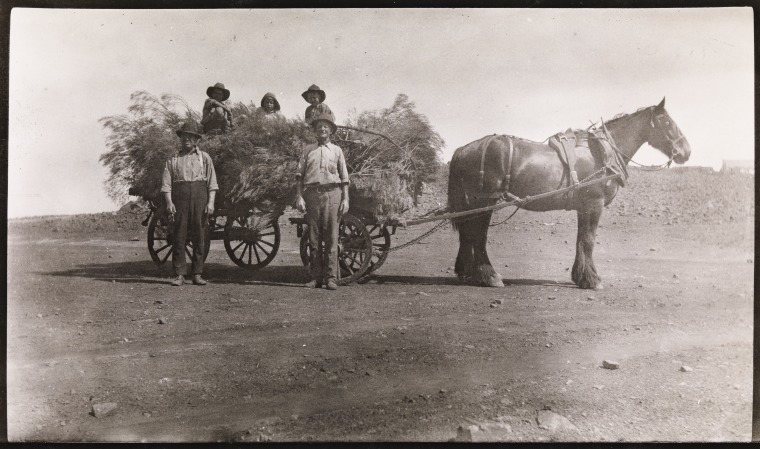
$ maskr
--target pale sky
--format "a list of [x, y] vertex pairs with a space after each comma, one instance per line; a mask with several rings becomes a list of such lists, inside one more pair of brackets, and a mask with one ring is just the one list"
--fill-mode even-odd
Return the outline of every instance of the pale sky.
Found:
[[[179, 94], [200, 111], [207, 87], [221, 81], [231, 90], [230, 100], [259, 103], [265, 91], [275, 92], [286, 117], [302, 116], [307, 104], [299, 95], [314, 82], [327, 92], [327, 103], [342, 123], [352, 109], [363, 111], [390, 106], [398, 93], [406, 93], [445, 140], [444, 162], [458, 147], [491, 133], [503, 133], [540, 141], [562, 129], [587, 127], [590, 122], [657, 103], [666, 96], [666, 108], [691, 143], [692, 155], [687, 165], [720, 167], [722, 159], [754, 159], [753, 20], [751, 7], [739, 8], [630, 9], [208, 10], [137, 10], [13, 9], [11, 17], [9, 116], [9, 217], [111, 211], [120, 207], [106, 196], [103, 184], [108, 172], [97, 160], [107, 149], [99, 117], [126, 113], [132, 91]], [[667, 158], [647, 146], [635, 158], [639, 163], [660, 164]]]

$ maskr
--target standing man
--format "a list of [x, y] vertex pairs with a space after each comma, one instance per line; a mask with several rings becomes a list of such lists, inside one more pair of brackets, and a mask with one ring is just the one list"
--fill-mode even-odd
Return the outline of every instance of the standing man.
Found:
[[206, 152], [200, 151], [197, 145], [201, 137], [200, 125], [194, 120], [189, 119], [176, 132], [181, 141], [180, 150], [167, 160], [163, 174], [161, 191], [164, 195], [167, 212], [172, 219], [173, 232], [172, 259], [175, 278], [170, 285], [179, 286], [184, 284], [184, 277], [187, 273], [185, 257], [185, 243], [189, 232], [193, 247], [192, 264], [193, 285], [206, 285], [206, 281], [202, 278], [203, 266], [206, 255], [206, 243], [208, 222], [207, 217], [214, 213], [215, 196], [218, 186], [215, 171], [211, 158]]
[[349, 207], [348, 185], [349, 181], [344, 155], [340, 147], [330, 142], [330, 137], [337, 129], [332, 112], [315, 116], [311, 124], [316, 134], [318, 143], [306, 146], [299, 162], [297, 177], [297, 191], [296, 206], [301, 213], [306, 212], [306, 218], [309, 230], [309, 242], [311, 257], [310, 267], [311, 281], [304, 286], [308, 288], [321, 288], [324, 283], [329, 290], [336, 290], [338, 267], [337, 252], [339, 217], [348, 211]]

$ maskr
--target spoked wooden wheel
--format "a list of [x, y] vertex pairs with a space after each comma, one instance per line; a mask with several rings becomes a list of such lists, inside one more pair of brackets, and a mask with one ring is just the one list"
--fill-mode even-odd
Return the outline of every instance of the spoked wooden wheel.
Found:
[[371, 273], [380, 268], [387, 258], [389, 252], [391, 240], [390, 232], [388, 230], [385, 226], [374, 224], [376, 225], [367, 225], [367, 230], [370, 235], [372, 243], [372, 255], [369, 267], [368, 266], [367, 274]]
[[[368, 231], [363, 223], [357, 218], [351, 215], [343, 214], [339, 226], [338, 259], [338, 277], [337, 284], [342, 285], [347, 285], [359, 279], [367, 272], [372, 260], [372, 240]], [[303, 264], [308, 267], [310, 263], [310, 255], [308, 227], [306, 227], [300, 242], [300, 253]]]
[[237, 213], [226, 217], [226, 223], [224, 229], [224, 242], [225, 248], [231, 260], [239, 266], [254, 271], [264, 267], [272, 261], [277, 253], [280, 243], [280, 233], [278, 218], [257, 210], [250, 210], [242, 214]]
[[[148, 248], [151, 258], [157, 266], [162, 266], [165, 262], [171, 258], [173, 239], [171, 227], [166, 216], [162, 214], [153, 213], [150, 220], [148, 228]], [[192, 258], [193, 247], [192, 242], [188, 239], [185, 243], [185, 249], [188, 259]], [[207, 234], [206, 243], [206, 248], [204, 260], [207, 258], [210, 246], [210, 239]]]

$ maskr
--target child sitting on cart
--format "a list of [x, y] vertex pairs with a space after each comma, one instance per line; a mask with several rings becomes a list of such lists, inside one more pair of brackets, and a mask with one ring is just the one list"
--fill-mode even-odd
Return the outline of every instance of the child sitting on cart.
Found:
[[230, 91], [226, 89], [223, 83], [217, 83], [213, 86], [208, 87], [206, 92], [208, 97], [204, 103], [201, 122], [204, 133], [225, 133], [233, 128], [232, 114], [226, 102], [230, 95]]
[[302, 93], [302, 97], [310, 104], [305, 111], [305, 120], [307, 124], [311, 125], [315, 117], [319, 115], [323, 115], [332, 114], [331, 110], [324, 102], [326, 98], [326, 94], [325, 91], [320, 89], [317, 85], [313, 84], [307, 90]]

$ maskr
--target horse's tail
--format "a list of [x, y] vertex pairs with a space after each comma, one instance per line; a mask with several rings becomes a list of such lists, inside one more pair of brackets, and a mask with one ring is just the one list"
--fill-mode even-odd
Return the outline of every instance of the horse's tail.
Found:
[[[451, 212], [456, 212], [464, 210], [466, 206], [466, 198], [464, 189], [462, 184], [462, 180], [459, 174], [459, 167], [460, 161], [458, 156], [459, 150], [457, 150], [452, 157], [449, 168], [448, 191], [448, 210]], [[451, 219], [452, 227], [457, 231], [459, 223], [455, 217], [454, 219]]]

